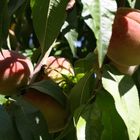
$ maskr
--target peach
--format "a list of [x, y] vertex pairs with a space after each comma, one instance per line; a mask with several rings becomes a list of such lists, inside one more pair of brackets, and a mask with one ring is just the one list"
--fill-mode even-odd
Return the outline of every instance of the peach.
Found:
[[68, 113], [64, 107], [54, 99], [50, 96], [49, 96], [46, 94], [40, 92], [34, 89], [29, 89], [23, 96], [24, 99], [29, 102], [34, 106], [38, 108], [44, 116], [44, 118], [45, 118], [48, 125], [48, 128], [50, 133], [57, 132], [63, 129], [64, 128], [68, 117]]
[[116, 13], [112, 29], [112, 34], [109, 45], [107, 55], [113, 62], [119, 65], [132, 66], [139, 65], [140, 63], [140, 10], [128, 8], [119, 8]]
[[6, 50], [1, 50], [0, 55], [0, 94], [9, 95], [15, 94], [19, 92], [20, 89], [27, 85], [30, 77], [30, 75], [33, 71], [33, 66], [31, 62], [31, 61], [21, 54], [18, 53], [14, 51]]
[[49, 58], [48, 56], [47, 63], [45, 69], [45, 74], [44, 79], [48, 79], [48, 77], [55, 81], [56, 83], [60, 83], [64, 80], [65, 80], [64, 76], [70, 77], [68, 76], [74, 76], [74, 72], [73, 68], [71, 64], [68, 60], [65, 59], [67, 58], [60, 57], [56, 58], [58, 57], [51, 56]]

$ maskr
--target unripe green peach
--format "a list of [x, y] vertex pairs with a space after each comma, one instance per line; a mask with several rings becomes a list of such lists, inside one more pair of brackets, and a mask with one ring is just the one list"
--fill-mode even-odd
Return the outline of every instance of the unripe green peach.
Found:
[[34, 89], [29, 89], [23, 96], [24, 99], [29, 102], [34, 106], [38, 108], [42, 113], [43, 114], [45, 119], [46, 119], [48, 127], [50, 133], [57, 132], [61, 130], [65, 127], [68, 116], [68, 113], [64, 107], [54, 99], [50, 96], [46, 94], [44, 94]]
[[0, 55], [0, 94], [9, 95], [16, 94], [19, 90], [20, 89], [27, 85], [29, 80], [30, 75], [33, 71], [33, 66], [31, 62], [31, 61], [21, 54], [18, 53], [14, 51], [6, 50], [1, 50]]
[[67, 59], [62, 57], [58, 57], [58, 58], [53, 56], [49, 56], [51, 57], [48, 57], [47, 62], [45, 69], [45, 72], [44, 79], [48, 79], [48, 77], [55, 81], [56, 83], [60, 83], [61, 81], [65, 80], [65, 77], [64, 76], [68, 77], [70, 76], [74, 76], [74, 72], [73, 68], [71, 64]]
[[140, 64], [140, 11], [136, 9], [126, 8], [119, 8], [116, 13], [113, 25], [112, 34], [108, 50], [107, 55], [112, 61], [116, 63], [116, 64], [129, 66], [138, 65]]

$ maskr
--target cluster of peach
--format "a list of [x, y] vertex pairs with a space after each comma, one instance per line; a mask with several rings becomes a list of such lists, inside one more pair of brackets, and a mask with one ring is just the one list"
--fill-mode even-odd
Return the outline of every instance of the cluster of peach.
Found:
[[[107, 55], [111, 60], [114, 65], [122, 72], [128, 74], [133, 72], [129, 70], [135, 70], [140, 63], [140, 11], [135, 9], [125, 8], [119, 8], [116, 13], [112, 31], [112, 34], [108, 50]], [[30, 83], [30, 79], [34, 69], [32, 62], [27, 58], [21, 54], [14, 51], [6, 50], [1, 50], [0, 55], [0, 94], [6, 95], [10, 96], [19, 93], [23, 89], [27, 87]], [[25, 94], [22, 95], [24, 99], [32, 104], [40, 110], [46, 119], [48, 124], [49, 130], [52, 131], [59, 130], [63, 128], [68, 115], [66, 111], [63, 106], [50, 96], [46, 94], [44, 94], [37, 90], [30, 88], [26, 90]], [[47, 57], [47, 63], [45, 69], [44, 76], [39, 79], [40, 80], [48, 79], [49, 78], [53, 79], [57, 84], [64, 78], [63, 75], [74, 75], [74, 72], [72, 66], [69, 61], [64, 58], [57, 58], [53, 56]]]
[[[60, 103], [50, 96], [32, 88], [27, 88], [27, 86], [30, 87], [30, 78], [34, 70], [34, 68], [32, 62], [27, 58], [21, 54], [17, 52], [8, 50], [1, 50], [0, 55], [0, 70], [1, 68], [0, 76], [0, 94], [10, 96], [22, 93], [21, 96], [22, 96], [24, 100], [30, 103], [41, 111], [45, 118], [47, 122], [48, 126], [50, 132], [53, 132], [61, 130], [65, 125], [66, 121], [68, 117], [68, 113], [65, 107], [60, 104]], [[54, 80], [54, 82], [59, 83], [64, 80], [64, 75], [74, 76], [74, 72], [72, 66], [69, 61], [62, 57], [57, 57], [51, 56], [47, 58], [47, 63], [45, 68], [44, 71], [40, 77], [37, 77], [37, 81], [45, 80], [50, 79]], [[22, 92], [24, 88], [25, 90], [26, 88], [24, 95]]]
[[[32, 81], [32, 79], [34, 76], [34, 67], [30, 59], [15, 51], [11, 50], [6, 50], [2, 49], [0, 52], [0, 94], [8, 96], [18, 95], [22, 96], [24, 100], [30, 103], [41, 111], [45, 118], [47, 122], [48, 126], [49, 132], [55, 132], [60, 130], [65, 126], [67, 118], [68, 118], [68, 112], [65, 107], [60, 104], [60, 103], [50, 96], [32, 88], [30, 88], [31, 82], [31, 80], [32, 82], [44, 80], [51, 79], [55, 82], [57, 83], [61, 83], [61, 81], [64, 81], [64, 75], [70, 76], [74, 75], [74, 72], [72, 66], [69, 61], [64, 58], [61, 57], [57, 58], [53, 56], [51, 56], [46, 60], [47, 62], [46, 66], [42, 75], [40, 75], [41, 67], [40, 70], [37, 74], [37, 78], [36, 78]], [[75, 0], [69, 0], [67, 5], [66, 10], [68, 10], [72, 9], [75, 3]], [[38, 77], [39, 74], [40, 77]], [[23, 93], [24, 90], [24, 95]]]

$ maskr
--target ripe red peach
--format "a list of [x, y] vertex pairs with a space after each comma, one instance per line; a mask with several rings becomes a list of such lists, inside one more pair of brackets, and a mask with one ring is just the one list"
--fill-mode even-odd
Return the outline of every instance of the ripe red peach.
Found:
[[68, 113], [65, 108], [66, 107], [64, 107], [58, 102], [53, 98], [50, 96], [34, 89], [29, 89], [23, 96], [23, 97], [26, 101], [30, 103], [35, 107], [39, 109], [44, 116], [45, 119], [47, 123], [48, 127], [50, 133], [57, 132], [61, 130], [65, 127], [67, 119], [68, 119]]
[[132, 75], [138, 67], [138, 66], [140, 63], [140, 10], [128, 8], [119, 8], [116, 13], [114, 21], [112, 28], [112, 34], [109, 45], [107, 55], [111, 60], [113, 62], [111, 62], [120, 72], [125, 74]]
[[128, 8], [119, 8], [116, 13], [113, 25], [112, 34], [108, 50], [107, 55], [112, 61], [118, 64], [123, 65], [130, 66], [139, 65], [140, 63], [140, 10]]
[[0, 55], [0, 94], [9, 95], [15, 94], [19, 92], [20, 89], [27, 85], [31, 74], [33, 71], [33, 66], [31, 62], [31, 61], [21, 54], [18, 53], [14, 51], [6, 50], [1, 50]]

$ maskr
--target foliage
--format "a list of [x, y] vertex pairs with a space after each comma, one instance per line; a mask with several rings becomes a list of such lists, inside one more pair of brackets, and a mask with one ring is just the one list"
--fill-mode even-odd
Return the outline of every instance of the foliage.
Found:
[[[0, 95], [0, 140], [120, 140], [136, 140], [140, 139], [140, 108], [139, 103], [140, 81], [140, 68], [131, 76], [125, 75], [121, 73], [114, 67], [110, 65], [110, 61], [106, 56], [106, 55], [112, 32], [112, 26], [116, 11], [120, 7], [127, 7], [140, 9], [140, 0], [76, 0], [74, 5], [71, 3], [75, 0], [16, 0], [0, 0], [0, 48], [18, 51], [29, 58], [32, 62], [34, 66], [34, 72], [31, 76], [31, 80], [29, 85], [20, 91], [21, 95], [8, 96]], [[39, 109], [24, 100], [22, 97], [28, 88], [33, 88], [41, 92], [50, 96], [66, 108], [65, 109], [70, 113], [66, 123], [62, 131], [50, 133], [48, 129], [47, 122]], [[50, 79], [38, 81], [37, 78], [44, 74], [42, 68], [46, 63], [48, 56], [63, 57], [71, 62], [75, 74], [72, 76], [62, 75], [65, 80], [60, 84], [56, 83]], [[72, 6], [67, 9], [68, 1]]]

